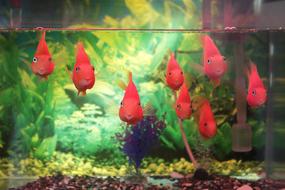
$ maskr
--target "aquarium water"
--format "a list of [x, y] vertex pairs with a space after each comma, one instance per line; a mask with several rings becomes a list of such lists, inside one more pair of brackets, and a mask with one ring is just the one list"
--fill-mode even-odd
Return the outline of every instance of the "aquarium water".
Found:
[[0, 1], [0, 189], [93, 189], [137, 188], [146, 189], [197, 189], [201, 188], [216, 189], [285, 189], [285, 148], [284, 144], [285, 74], [285, 33], [281, 7], [285, 5], [284, 1], [185, 0], [169, 1], [130, 0], [106, 1], [68, 1], [43, 3], [31, 0]]

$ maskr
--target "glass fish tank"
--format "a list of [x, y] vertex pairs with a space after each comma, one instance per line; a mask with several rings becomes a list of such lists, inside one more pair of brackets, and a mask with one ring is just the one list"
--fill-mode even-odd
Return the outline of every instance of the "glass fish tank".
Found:
[[284, 117], [285, 101], [285, 28], [284, 13], [285, 1], [281, 0], [119, 0], [73, 0], [51, 1], [21, 0], [1, 0], [0, 5], [0, 189], [22, 190], [51, 189], [59, 190], [66, 189], [143, 189], [156, 190], [177, 189], [246, 190], [285, 189], [285, 121]]

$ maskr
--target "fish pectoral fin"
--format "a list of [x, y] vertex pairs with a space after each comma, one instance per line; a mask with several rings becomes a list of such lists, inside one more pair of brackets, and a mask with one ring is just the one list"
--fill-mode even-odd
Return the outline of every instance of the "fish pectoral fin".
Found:
[[204, 73], [204, 69], [202, 64], [196, 64], [198, 63], [194, 64], [190, 64], [193, 66], [190, 68], [193, 68], [193, 70], [203, 75]]
[[120, 88], [123, 90], [125, 90], [127, 87], [126, 82], [125, 84], [122, 80], [118, 80], [117, 83], [117, 84], [119, 87]]
[[216, 80], [212, 80], [212, 82], [214, 86], [214, 88], [218, 87], [220, 84], [220, 79], [214, 79]]
[[66, 68], [66, 70], [70, 78], [72, 79], [72, 73], [69, 69], [67, 65]]

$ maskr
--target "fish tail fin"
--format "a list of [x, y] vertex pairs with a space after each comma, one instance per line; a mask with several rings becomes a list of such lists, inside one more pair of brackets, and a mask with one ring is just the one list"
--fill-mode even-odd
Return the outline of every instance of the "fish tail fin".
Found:
[[80, 96], [80, 94], [83, 96], [87, 95], [86, 94], [86, 90], [80, 91], [79, 89], [77, 95]]
[[250, 62], [250, 73], [254, 73], [252, 72], [256, 73], [257, 72], [257, 68], [256, 64], [255, 64], [252, 62]]
[[48, 76], [38, 76], [38, 77], [41, 82], [46, 81], [48, 80]]
[[206, 141], [209, 140], [209, 137], [204, 135], [200, 133], [200, 134], [202, 141]]

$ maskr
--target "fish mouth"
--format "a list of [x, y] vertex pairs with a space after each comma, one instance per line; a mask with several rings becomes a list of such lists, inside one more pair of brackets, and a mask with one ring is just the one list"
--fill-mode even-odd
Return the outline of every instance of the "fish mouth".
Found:
[[263, 99], [259, 100], [258, 100], [257, 104], [258, 102], [258, 106], [262, 106], [265, 102], [265, 100], [261, 100]]
[[83, 79], [79, 81], [80, 86], [87, 86], [91, 83], [91, 79]]
[[216, 70], [216, 74], [218, 75], [222, 75], [223, 74], [223, 70]]
[[180, 81], [176, 80], [178, 81], [174, 81], [175, 86], [176, 85], [180, 85]]
[[38, 69], [40, 70], [36, 73], [39, 75], [41, 75], [41, 76], [46, 74], [47, 73], [43, 70], [45, 69]]
[[133, 116], [131, 115], [126, 115], [126, 119], [128, 120], [132, 120], [133, 118]]

